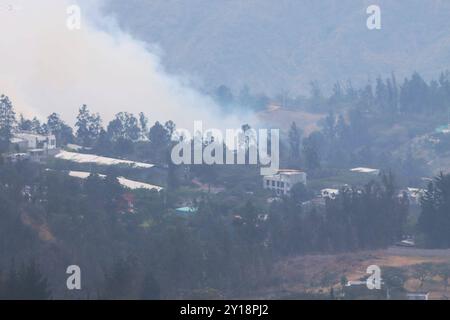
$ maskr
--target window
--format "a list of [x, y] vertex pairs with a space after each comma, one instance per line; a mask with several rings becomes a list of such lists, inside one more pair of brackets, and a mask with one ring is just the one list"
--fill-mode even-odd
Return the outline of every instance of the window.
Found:
[[284, 182], [281, 182], [281, 188], [284, 188]]
[[275, 181], [272, 181], [272, 186], [275, 187]]
[[280, 183], [281, 182], [277, 181], [277, 187], [280, 187]]
[[266, 180], [266, 186], [270, 186], [270, 181], [268, 180]]

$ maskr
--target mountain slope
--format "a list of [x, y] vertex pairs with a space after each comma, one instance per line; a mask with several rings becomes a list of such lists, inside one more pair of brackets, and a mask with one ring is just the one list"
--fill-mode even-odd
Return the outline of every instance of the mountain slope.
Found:
[[345, 81], [350, 78], [354, 83], [364, 82], [379, 75], [387, 75], [393, 71], [400, 77], [408, 75], [415, 70], [430, 78], [450, 65], [450, 1], [434, 0], [379, 0], [382, 17], [382, 29], [370, 31], [366, 26], [366, 9], [374, 1], [358, 0], [326, 0], [322, 1], [306, 0], [234, 0], [222, 1], [200, 0], [139, 0], [109, 0], [105, 10], [117, 16], [121, 26], [139, 38], [160, 45], [163, 51], [162, 61], [169, 71], [188, 75], [200, 81], [199, 85], [211, 89], [224, 83], [236, 90], [247, 84], [254, 91], [273, 93], [285, 91], [295, 94], [308, 92], [310, 81], [317, 80], [328, 90], [336, 80]]

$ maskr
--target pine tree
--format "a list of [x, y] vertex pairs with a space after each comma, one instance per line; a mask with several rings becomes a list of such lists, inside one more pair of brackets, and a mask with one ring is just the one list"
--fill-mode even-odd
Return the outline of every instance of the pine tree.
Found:
[[450, 248], [450, 235], [448, 231], [450, 228], [450, 175], [445, 175], [442, 173], [429, 184], [428, 188], [421, 200], [421, 214], [419, 218], [419, 229], [424, 233], [426, 244], [431, 247], [438, 248]]

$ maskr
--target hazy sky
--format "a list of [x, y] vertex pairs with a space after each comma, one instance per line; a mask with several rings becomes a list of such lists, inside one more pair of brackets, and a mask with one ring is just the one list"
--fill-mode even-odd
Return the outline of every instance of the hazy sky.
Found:
[[[152, 53], [149, 46], [118, 30], [112, 20], [106, 17], [99, 17], [95, 8], [100, 2], [92, 1], [79, 3], [81, 8], [81, 30], [70, 30], [67, 26], [67, 7], [75, 1], [55, 0], [23, 1], [14, 0], [13, 11], [8, 6], [10, 2], [0, 0], [0, 59], [1, 63], [0, 92], [10, 96], [18, 113], [22, 112], [28, 116], [35, 115], [45, 117], [52, 112], [59, 112], [68, 123], [73, 124], [79, 107], [86, 103], [92, 111], [99, 112], [106, 122], [110, 120], [118, 111], [145, 112], [151, 122], [173, 119], [180, 127], [191, 128], [194, 120], [202, 120], [208, 125], [222, 128], [235, 126], [244, 122], [242, 118], [225, 117], [219, 114], [218, 108], [211, 99], [190, 88], [187, 80], [166, 73], [156, 54]], [[94, 27], [102, 24], [102, 28]]]

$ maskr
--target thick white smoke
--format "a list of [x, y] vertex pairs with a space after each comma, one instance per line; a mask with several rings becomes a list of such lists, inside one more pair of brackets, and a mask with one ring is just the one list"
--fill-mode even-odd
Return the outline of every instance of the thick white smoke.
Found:
[[[68, 17], [67, 8], [74, 3], [63, 0], [42, 0], [36, 1], [0, 0], [0, 92], [10, 96], [17, 111], [29, 116], [36, 115], [43, 118], [53, 112], [58, 112], [69, 124], [73, 124], [79, 107], [86, 103], [91, 111], [100, 113], [105, 123], [118, 112], [125, 111], [136, 113], [142, 111], [146, 113], [151, 122], [158, 121], [174, 120], [179, 127], [192, 128], [194, 120], [202, 120], [206, 125], [219, 128], [232, 127], [244, 123], [244, 119], [231, 116], [225, 117], [219, 114], [219, 109], [210, 98], [195, 91], [178, 78], [167, 74], [162, 67], [157, 56], [149, 51], [146, 45], [108, 24], [109, 19], [98, 15], [98, 1], [92, 1], [79, 3], [81, 10], [81, 30], [70, 30], [66, 25]], [[98, 24], [109, 27], [99, 29]]]

